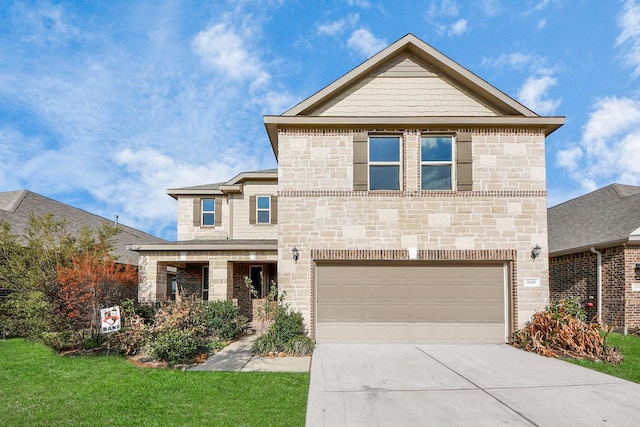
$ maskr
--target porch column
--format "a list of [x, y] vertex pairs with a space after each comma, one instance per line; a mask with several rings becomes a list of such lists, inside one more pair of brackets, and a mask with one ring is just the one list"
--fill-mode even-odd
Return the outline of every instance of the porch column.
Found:
[[209, 260], [209, 279], [210, 289], [209, 300], [213, 301], [216, 300], [221, 300], [225, 301], [230, 300], [231, 296], [228, 292], [227, 279], [228, 278], [227, 263], [225, 259], [219, 260]]
[[167, 269], [166, 264], [153, 260], [145, 256], [140, 256], [138, 270], [139, 274], [138, 295], [139, 302], [148, 303], [154, 303], [166, 299], [167, 278]]

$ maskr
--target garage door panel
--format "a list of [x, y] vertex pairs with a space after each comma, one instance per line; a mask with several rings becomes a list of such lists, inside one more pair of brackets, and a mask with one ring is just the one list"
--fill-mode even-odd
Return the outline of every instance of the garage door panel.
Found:
[[420, 265], [343, 263], [332, 265], [320, 264], [317, 269], [316, 341], [321, 342], [338, 341], [363, 342], [505, 342], [505, 290], [504, 265]]

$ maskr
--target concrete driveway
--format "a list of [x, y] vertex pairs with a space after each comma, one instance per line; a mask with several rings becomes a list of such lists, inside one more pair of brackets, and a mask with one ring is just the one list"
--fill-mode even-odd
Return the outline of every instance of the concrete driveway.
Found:
[[557, 360], [546, 358], [505, 345], [373, 345], [321, 344], [316, 347], [312, 359], [306, 426], [495, 426], [501, 424], [536, 426], [637, 426], [640, 422], [640, 385]]

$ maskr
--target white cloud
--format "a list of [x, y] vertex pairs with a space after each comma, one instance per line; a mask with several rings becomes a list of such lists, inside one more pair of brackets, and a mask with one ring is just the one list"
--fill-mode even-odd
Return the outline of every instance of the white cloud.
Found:
[[347, 0], [347, 4], [350, 6], [359, 7], [365, 9], [369, 9], [371, 6], [370, 2], [367, 0]]
[[324, 24], [317, 24], [317, 30], [318, 34], [323, 35], [334, 36], [342, 33], [348, 29], [354, 27], [359, 19], [359, 14], [355, 13], [342, 19]]
[[257, 54], [248, 50], [245, 40], [236, 32], [228, 27], [227, 23], [219, 23], [197, 34], [193, 41], [193, 49], [200, 56], [204, 63], [211, 66], [229, 79], [236, 80], [251, 80], [255, 86], [263, 85], [270, 79], [270, 75], [264, 69]]
[[68, 16], [62, 6], [43, 3], [38, 8], [32, 8], [18, 2], [14, 7], [12, 13], [12, 21], [17, 25], [21, 27], [23, 31], [23, 39], [28, 42], [39, 44], [63, 44], [80, 35], [79, 29], [69, 22]]
[[548, 61], [546, 57], [519, 52], [508, 54], [503, 54], [494, 60], [483, 58], [482, 65], [497, 68], [507, 67], [516, 70], [529, 73], [529, 75], [524, 82], [518, 91], [517, 99], [527, 107], [539, 114], [544, 115], [553, 114], [560, 104], [562, 100], [558, 98], [550, 98], [549, 93], [551, 88], [557, 85], [558, 81], [554, 74], [558, 73], [558, 67], [549, 66]]
[[629, 65], [634, 68], [633, 77], [640, 75], [640, 6], [633, 0], [627, 0], [624, 5], [623, 12], [619, 17], [618, 22], [621, 32], [617, 38], [615, 43], [616, 47], [622, 48], [624, 61]]
[[387, 46], [387, 42], [383, 39], [378, 39], [369, 31], [363, 28], [353, 31], [347, 43], [348, 47], [355, 51], [362, 56], [366, 57], [370, 57], [382, 50]]
[[467, 26], [467, 21], [464, 19], [460, 19], [450, 26], [448, 33], [449, 35], [453, 35], [455, 36], [460, 35], [466, 32]]
[[499, 13], [501, 9], [500, 1], [498, 0], [483, 0], [481, 4], [482, 9], [484, 14], [491, 16], [495, 15]]
[[435, 19], [443, 17], [453, 17], [458, 16], [459, 12], [459, 6], [455, 0], [442, 0], [438, 2], [436, 1], [430, 3], [428, 11], [428, 15], [430, 19]]
[[537, 29], [541, 29], [545, 27], [546, 25], [546, 19], [543, 19], [539, 20], [537, 25]]
[[624, 97], [606, 97], [596, 102], [587, 122], [583, 128], [581, 140], [556, 154], [556, 165], [566, 169], [574, 180], [580, 183], [584, 189], [589, 191], [600, 186], [612, 182], [620, 182], [630, 184], [640, 184], [640, 101]]
[[528, 78], [518, 92], [518, 98], [524, 105], [542, 115], [551, 115], [561, 103], [561, 99], [551, 99], [546, 97], [549, 88], [557, 84], [557, 79], [547, 75], [542, 76], [533, 76]]

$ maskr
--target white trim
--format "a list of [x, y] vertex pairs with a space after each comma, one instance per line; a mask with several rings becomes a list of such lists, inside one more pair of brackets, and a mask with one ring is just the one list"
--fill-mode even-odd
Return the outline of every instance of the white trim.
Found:
[[505, 336], [505, 342], [508, 342], [509, 338], [509, 323], [510, 325], [509, 312], [510, 301], [509, 294], [509, 266], [508, 262], [503, 264], [504, 278], [504, 314]]

